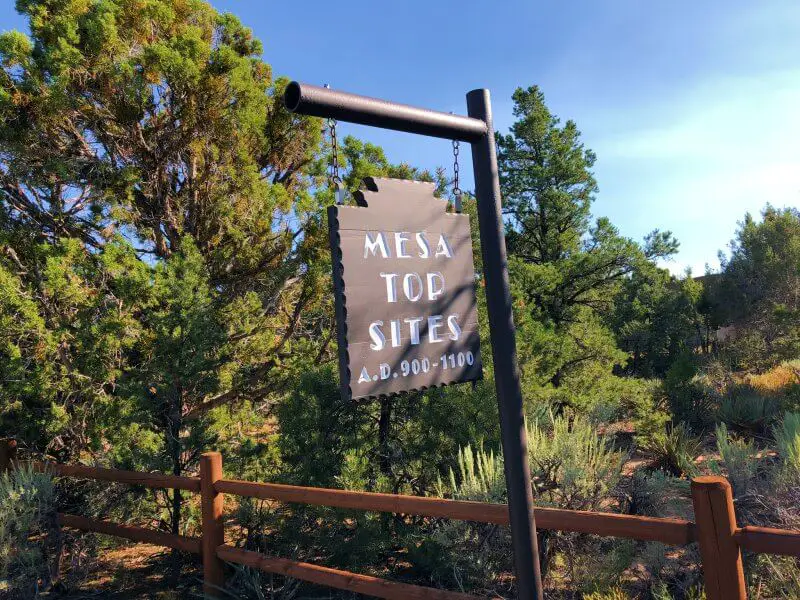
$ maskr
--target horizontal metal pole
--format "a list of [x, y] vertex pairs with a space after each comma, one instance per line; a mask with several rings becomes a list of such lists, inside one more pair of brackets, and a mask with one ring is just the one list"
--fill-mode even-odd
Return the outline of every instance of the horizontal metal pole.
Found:
[[469, 142], [475, 142], [486, 136], [489, 131], [486, 123], [479, 119], [445, 113], [348, 93], [303, 83], [292, 82], [287, 86], [284, 96], [285, 105], [289, 111], [300, 114], [325, 118], [331, 118], [343, 121], [447, 139]]

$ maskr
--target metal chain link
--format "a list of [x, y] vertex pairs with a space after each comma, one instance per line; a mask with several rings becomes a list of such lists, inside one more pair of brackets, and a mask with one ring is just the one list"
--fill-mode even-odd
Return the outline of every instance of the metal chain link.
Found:
[[455, 200], [455, 209], [457, 213], [461, 213], [462, 209], [462, 204], [461, 200], [462, 192], [459, 183], [459, 161], [458, 163], [460, 141], [454, 139], [452, 142], [454, 160], [453, 169], [454, 174], [453, 187], [453, 192]]
[[335, 119], [328, 119], [328, 125], [330, 138], [332, 149], [332, 160], [330, 174], [330, 178], [333, 183], [338, 184], [342, 182], [339, 172], [338, 145], [337, 134], [336, 130], [337, 122]]
[[[343, 190], [342, 185], [343, 181], [340, 175], [339, 170], [338, 144], [336, 128], [338, 122], [330, 117], [327, 122], [330, 137], [332, 152], [332, 158], [329, 175], [329, 185], [333, 188], [335, 196], [335, 200], [337, 204], [343, 204]], [[324, 87], [330, 89], [330, 85], [326, 84]]]

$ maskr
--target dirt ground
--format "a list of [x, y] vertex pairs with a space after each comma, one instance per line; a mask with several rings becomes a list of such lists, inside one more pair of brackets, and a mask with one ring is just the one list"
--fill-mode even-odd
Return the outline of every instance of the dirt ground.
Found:
[[89, 571], [80, 575], [80, 583], [73, 587], [69, 593], [57, 596], [69, 600], [90, 599], [133, 600], [148, 600], [197, 599], [202, 598], [201, 581], [201, 571], [199, 561], [183, 558], [179, 574], [169, 550], [160, 547], [146, 544], [132, 544], [101, 551], [101, 558], [93, 562]]

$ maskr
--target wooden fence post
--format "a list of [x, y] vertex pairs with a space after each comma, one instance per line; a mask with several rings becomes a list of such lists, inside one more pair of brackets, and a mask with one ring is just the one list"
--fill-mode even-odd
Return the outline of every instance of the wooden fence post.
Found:
[[224, 563], [217, 555], [217, 548], [225, 543], [224, 534], [223, 507], [223, 494], [216, 491], [214, 486], [217, 481], [223, 478], [222, 457], [219, 452], [209, 452], [201, 455], [200, 462], [200, 474], [202, 521], [202, 539], [201, 543], [204, 581], [203, 586], [204, 598], [221, 598], [224, 585]]
[[16, 460], [17, 441], [10, 439], [4, 439], [0, 441], [0, 474], [4, 473], [11, 470], [13, 466], [13, 461]]
[[742, 563], [741, 551], [735, 538], [736, 522], [731, 487], [726, 478], [715, 476], [703, 476], [692, 479], [691, 487], [698, 541], [700, 549], [707, 600], [747, 600], [747, 594]]

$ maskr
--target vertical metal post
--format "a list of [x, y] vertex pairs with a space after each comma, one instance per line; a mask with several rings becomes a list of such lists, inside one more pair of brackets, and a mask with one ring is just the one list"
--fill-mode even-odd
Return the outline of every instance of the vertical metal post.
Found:
[[489, 91], [484, 88], [467, 93], [468, 116], [485, 121], [487, 125], [487, 135], [471, 143], [479, 226], [494, 369], [494, 373], [499, 409], [513, 548], [519, 599], [543, 600], [543, 596], [528, 458], [522, 396], [517, 363], [515, 335], [501, 204], [500, 186]]
[[223, 478], [222, 457], [219, 452], [209, 452], [201, 455], [200, 465], [202, 535], [201, 545], [203, 568], [203, 590], [205, 598], [222, 598], [224, 594], [224, 563], [217, 555], [217, 548], [225, 543], [224, 534], [223, 509], [223, 495], [215, 490], [215, 483]]

